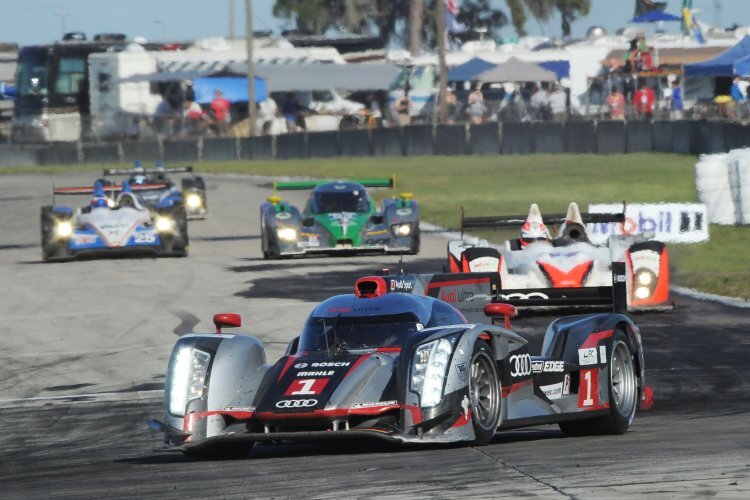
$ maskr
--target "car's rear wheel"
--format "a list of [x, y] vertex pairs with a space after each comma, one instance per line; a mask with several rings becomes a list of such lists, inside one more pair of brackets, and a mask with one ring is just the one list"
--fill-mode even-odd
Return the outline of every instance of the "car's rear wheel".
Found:
[[565, 434], [576, 436], [598, 434], [622, 434], [627, 431], [634, 417], [638, 402], [638, 385], [634, 353], [627, 336], [623, 331], [617, 330], [613, 338], [612, 346], [609, 351], [608, 366], [609, 371], [608, 382], [609, 411], [607, 415], [588, 419], [562, 422], [558, 425]]
[[484, 341], [476, 341], [471, 361], [469, 388], [470, 407], [472, 424], [475, 436], [473, 445], [486, 445], [491, 441], [499, 424], [501, 415], [501, 390], [495, 361], [489, 348]]

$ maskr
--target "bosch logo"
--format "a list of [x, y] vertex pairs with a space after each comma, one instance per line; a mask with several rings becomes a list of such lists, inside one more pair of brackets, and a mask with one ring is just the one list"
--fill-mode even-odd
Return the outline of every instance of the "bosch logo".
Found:
[[281, 400], [276, 403], [276, 407], [281, 409], [296, 408], [307, 408], [316, 406], [319, 402], [315, 399], [302, 399], [298, 400]]
[[530, 355], [528, 354], [522, 354], [520, 355], [515, 355], [511, 356], [509, 361], [510, 363], [511, 371], [510, 375], [513, 377], [521, 377], [531, 375], [532, 371]]
[[294, 365], [295, 370], [296, 369], [302, 369], [307, 367], [308, 365], [308, 364], [304, 362], [301, 362]]

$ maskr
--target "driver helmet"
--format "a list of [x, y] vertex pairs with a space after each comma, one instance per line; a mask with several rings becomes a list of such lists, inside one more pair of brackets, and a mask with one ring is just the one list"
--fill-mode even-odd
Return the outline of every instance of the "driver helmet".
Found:
[[140, 160], [137, 160], [134, 162], [133, 173], [131, 177], [131, 182], [138, 184], [145, 184], [147, 180], [146, 173], [144, 169]]
[[549, 242], [551, 239], [549, 231], [543, 221], [539, 208], [537, 204], [531, 204], [528, 216], [521, 229], [520, 236], [520, 241], [522, 248], [536, 241], [545, 241]]
[[99, 181], [97, 181], [94, 186], [92, 198], [89, 205], [93, 208], [101, 208], [109, 206], [108, 200], [106, 196], [104, 191], [103, 184]]

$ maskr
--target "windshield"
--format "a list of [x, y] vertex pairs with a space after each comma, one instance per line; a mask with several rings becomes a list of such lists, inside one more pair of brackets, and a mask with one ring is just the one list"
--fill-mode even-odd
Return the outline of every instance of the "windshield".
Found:
[[401, 346], [410, 335], [422, 329], [422, 325], [416, 322], [416, 318], [410, 313], [392, 315], [356, 317], [310, 317], [306, 323], [301, 336], [299, 346], [299, 351], [327, 351], [329, 346], [334, 347], [334, 331], [335, 327], [335, 337], [341, 346], [348, 350], [371, 349], [375, 348]]
[[348, 192], [343, 192], [339, 193], [333, 192], [324, 192], [314, 193], [312, 206], [314, 214], [345, 212], [368, 212], [370, 208], [369, 201], [366, 193], [362, 190], [355, 190]]
[[84, 55], [79, 57], [61, 57], [58, 63], [58, 71], [55, 83], [55, 92], [66, 95], [76, 95], [80, 93], [86, 76], [86, 59]]
[[47, 66], [48, 58], [46, 52], [32, 51], [22, 51], [16, 69], [16, 78], [17, 94], [20, 96], [47, 96], [47, 88], [48, 70]]

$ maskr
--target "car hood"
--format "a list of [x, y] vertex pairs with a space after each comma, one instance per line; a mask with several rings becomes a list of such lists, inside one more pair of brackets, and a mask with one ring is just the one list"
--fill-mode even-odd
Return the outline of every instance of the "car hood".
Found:
[[126, 207], [113, 210], [108, 208], [98, 208], [92, 209], [88, 214], [81, 214], [78, 218], [77, 223], [81, 226], [87, 226], [93, 228], [109, 246], [114, 246], [123, 245], [128, 239], [136, 227], [150, 222], [151, 218], [147, 211]]

